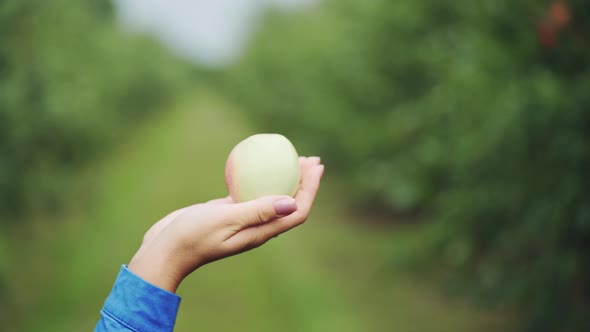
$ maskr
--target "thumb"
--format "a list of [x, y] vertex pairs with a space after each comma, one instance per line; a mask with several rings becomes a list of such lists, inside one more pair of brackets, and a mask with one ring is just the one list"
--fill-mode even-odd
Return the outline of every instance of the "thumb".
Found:
[[232, 205], [232, 213], [235, 217], [236, 222], [244, 228], [255, 226], [271, 221], [280, 217], [286, 216], [291, 214], [297, 210], [297, 203], [291, 196], [266, 196], [257, 199]]

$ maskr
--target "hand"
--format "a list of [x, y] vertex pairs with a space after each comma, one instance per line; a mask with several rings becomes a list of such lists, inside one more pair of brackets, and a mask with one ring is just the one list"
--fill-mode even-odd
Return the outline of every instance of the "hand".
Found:
[[320, 184], [324, 169], [319, 157], [300, 157], [301, 177], [300, 185], [294, 198], [287, 196], [268, 196], [242, 203], [234, 203], [230, 197], [213, 200], [206, 203], [194, 205], [172, 212], [152, 226], [144, 236], [141, 247], [132, 259], [128, 268], [143, 279], [161, 288], [174, 292], [185, 277], [204, 264], [258, 247], [273, 238], [305, 222], [309, 214]]

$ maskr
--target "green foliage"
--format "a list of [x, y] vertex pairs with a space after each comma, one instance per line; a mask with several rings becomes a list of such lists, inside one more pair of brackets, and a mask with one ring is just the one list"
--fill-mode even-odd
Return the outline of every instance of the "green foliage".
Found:
[[172, 96], [182, 77], [179, 65], [173, 61], [152, 42], [124, 34], [115, 26], [110, 2], [104, 1], [71, 2], [63, 0], [39, 1], [11, 1], [0, 1], [0, 116], [0, 219], [9, 220], [25, 211], [59, 207], [63, 193], [70, 189], [69, 174], [75, 169], [92, 158], [109, 143], [115, 142], [126, 130], [126, 126], [140, 120]]
[[[255, 131], [250, 122], [215, 95], [202, 90], [179, 100], [163, 114], [153, 117], [120, 148], [105, 154], [93, 175], [93, 180], [102, 184], [95, 196], [83, 209], [65, 209], [59, 216], [59, 224], [44, 219], [50, 226], [39, 232], [28, 232], [8, 238], [9, 264], [6, 276], [9, 301], [0, 301], [0, 319], [2, 331], [37, 332], [91, 331], [117, 273], [118, 263], [126, 261], [137, 248], [147, 224], [174, 209], [224, 195], [223, 168], [227, 154], [240, 139]], [[342, 206], [343, 191], [327, 177], [319, 194], [312, 218], [306, 226], [267, 244], [252, 253], [217, 262], [199, 270], [184, 281], [180, 291], [183, 297], [175, 331], [304, 332], [335, 332], [390, 331], [393, 325], [397, 331], [441, 332], [473, 331], [484, 332], [506, 331], [511, 316], [472, 307], [467, 302], [442, 296], [429, 284], [399, 275], [391, 278], [376, 277], [376, 269], [391, 252], [383, 248], [393, 241], [392, 251], [402, 251], [411, 242], [420, 240], [418, 230], [379, 230], [354, 224], [355, 214]], [[78, 201], [74, 194], [71, 200]]]
[[424, 219], [434, 221], [422, 248], [432, 266], [444, 267], [460, 280], [460, 288], [475, 290], [487, 300], [521, 304], [531, 315], [531, 331], [587, 331], [586, 314], [590, 305], [590, 246], [590, 192], [587, 179], [590, 172], [590, 113], [586, 110], [590, 102], [590, 5], [583, 1], [560, 2], [515, 1], [341, 1], [326, 1], [319, 10], [291, 16], [270, 14], [244, 60], [227, 74], [225, 88], [270, 130], [283, 132], [298, 141], [308, 141], [320, 150], [329, 168], [346, 175], [362, 200], [398, 211], [420, 211]]

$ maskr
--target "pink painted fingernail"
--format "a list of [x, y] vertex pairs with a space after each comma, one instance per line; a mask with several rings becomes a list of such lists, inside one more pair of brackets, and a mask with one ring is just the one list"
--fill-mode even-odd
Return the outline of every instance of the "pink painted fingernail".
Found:
[[285, 199], [281, 199], [274, 202], [273, 203], [274, 208], [277, 215], [285, 216], [291, 214], [297, 210], [297, 206], [296, 201], [292, 198], [283, 198]]

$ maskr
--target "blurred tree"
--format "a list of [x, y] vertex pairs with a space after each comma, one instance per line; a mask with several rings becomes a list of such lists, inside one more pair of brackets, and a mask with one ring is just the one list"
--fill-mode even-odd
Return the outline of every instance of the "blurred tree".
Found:
[[360, 199], [398, 211], [421, 211], [424, 219], [433, 221], [421, 252], [431, 265], [453, 271], [459, 286], [476, 291], [490, 301], [522, 304], [530, 316], [530, 331], [589, 331], [587, 315], [590, 309], [590, 190], [587, 183], [590, 169], [590, 93], [590, 3], [582, 0], [526, 1], [493, 0], [477, 1], [351, 1], [324, 1], [318, 10], [290, 16], [275, 13], [268, 16], [246, 57], [226, 74], [225, 86], [228, 92], [271, 130], [284, 132], [298, 141], [307, 141], [322, 153], [329, 167], [347, 176]]
[[5, 0], [0, 3], [0, 221], [7, 222], [26, 211], [59, 207], [62, 196], [70, 187], [69, 176], [72, 171], [95, 156], [98, 151], [119, 138], [127, 126], [155, 110], [173, 95], [182, 78], [181, 66], [149, 40], [126, 35], [116, 27], [110, 1], [69, 2], [64, 0], [34, 1]]

